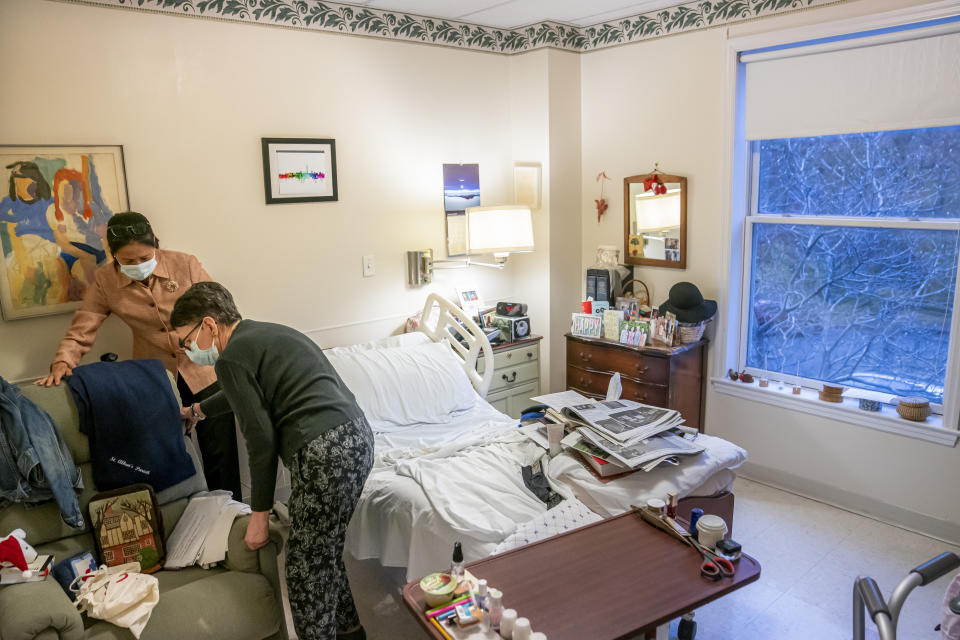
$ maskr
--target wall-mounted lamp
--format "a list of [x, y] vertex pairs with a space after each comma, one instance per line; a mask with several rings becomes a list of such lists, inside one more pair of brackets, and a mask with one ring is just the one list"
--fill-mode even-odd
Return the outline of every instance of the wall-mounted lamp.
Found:
[[[408, 251], [408, 284], [415, 286], [431, 282], [433, 268], [462, 268], [475, 265], [502, 269], [510, 253], [529, 252], [534, 251], [534, 243], [531, 212], [529, 206], [517, 205], [507, 205], [492, 207], [476, 207], [466, 209], [466, 248], [467, 258], [454, 260], [432, 260], [432, 251]], [[494, 254], [495, 262], [491, 263], [474, 261], [470, 256]]]

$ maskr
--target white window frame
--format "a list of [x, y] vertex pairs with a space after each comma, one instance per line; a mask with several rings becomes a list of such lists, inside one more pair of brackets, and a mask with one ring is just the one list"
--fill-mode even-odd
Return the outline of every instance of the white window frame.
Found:
[[[816, 391], [823, 382], [781, 374], [772, 374], [770, 387], [731, 381], [725, 374], [728, 368], [747, 371], [756, 376], [764, 374], [762, 370], [746, 367], [747, 334], [749, 330], [750, 271], [752, 264], [752, 230], [756, 223], [885, 228], [960, 230], [960, 219], [867, 218], [761, 213], [757, 209], [759, 142], [744, 141], [743, 110], [744, 66], [738, 59], [743, 51], [957, 15], [959, 0], [944, 0], [927, 6], [894, 11], [878, 15], [786, 30], [781, 32], [748, 36], [727, 40], [727, 146], [728, 150], [726, 227], [729, 232], [730, 252], [723, 257], [731, 275], [724, 293], [730, 309], [719, 321], [717, 336], [721, 357], [714, 359], [713, 389], [717, 392], [809, 413], [857, 425], [954, 447], [960, 437], [960, 260], [957, 266], [950, 334], [952, 348], [948, 348], [947, 374], [944, 383], [944, 404], [933, 407], [937, 412], [921, 424], [899, 418], [893, 408], [887, 405], [878, 413], [861, 411], [853, 399], [837, 405], [820, 401]], [[792, 394], [793, 383], [803, 387], [799, 395]], [[890, 398], [885, 394], [875, 394], [880, 399]], [[857, 395], [872, 395], [867, 390]]]

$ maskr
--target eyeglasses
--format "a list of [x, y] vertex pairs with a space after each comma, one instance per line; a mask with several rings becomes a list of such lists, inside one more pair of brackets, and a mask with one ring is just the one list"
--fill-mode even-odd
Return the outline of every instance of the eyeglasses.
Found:
[[198, 324], [193, 327], [187, 334], [187, 336], [179, 339], [178, 343], [180, 349], [186, 349], [185, 340], [190, 339], [190, 336], [194, 335], [194, 331], [198, 329], [202, 324], [202, 319]]
[[152, 232], [152, 229], [148, 223], [138, 223], [131, 225], [118, 225], [108, 226], [107, 232], [110, 237], [119, 239], [122, 238], [142, 236]]

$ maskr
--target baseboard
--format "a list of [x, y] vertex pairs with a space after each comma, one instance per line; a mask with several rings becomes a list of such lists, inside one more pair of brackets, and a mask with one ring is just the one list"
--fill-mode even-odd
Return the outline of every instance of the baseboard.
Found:
[[936, 518], [882, 502], [873, 498], [841, 489], [834, 486], [753, 463], [748, 461], [737, 469], [737, 474], [742, 477], [858, 514], [954, 545], [960, 544], [960, 524]]

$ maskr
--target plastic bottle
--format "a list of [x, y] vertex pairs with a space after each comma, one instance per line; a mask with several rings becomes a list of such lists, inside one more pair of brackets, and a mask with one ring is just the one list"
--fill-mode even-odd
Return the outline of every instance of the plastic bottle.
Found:
[[697, 537], [697, 522], [704, 513], [703, 509], [699, 508], [694, 508], [691, 512], [689, 527], [689, 531], [695, 540]]
[[518, 617], [517, 611], [513, 609], [504, 609], [501, 616], [499, 633], [504, 638], [509, 640], [513, 638], [513, 633], [516, 621]]
[[486, 617], [489, 623], [491, 630], [499, 632], [500, 625], [503, 612], [502, 597], [502, 591], [491, 587], [488, 591], [488, 600], [487, 605], [488, 615]]
[[486, 579], [479, 579], [478, 584], [478, 590], [476, 594], [477, 605], [483, 610], [486, 610], [486, 606], [488, 593], [488, 584]]
[[547, 640], [547, 637], [544, 633], [540, 632], [535, 632], [530, 635], [530, 640]]
[[454, 546], [451, 569], [451, 575], [458, 583], [464, 579], [464, 565], [462, 548], [461, 544], [458, 540]]

